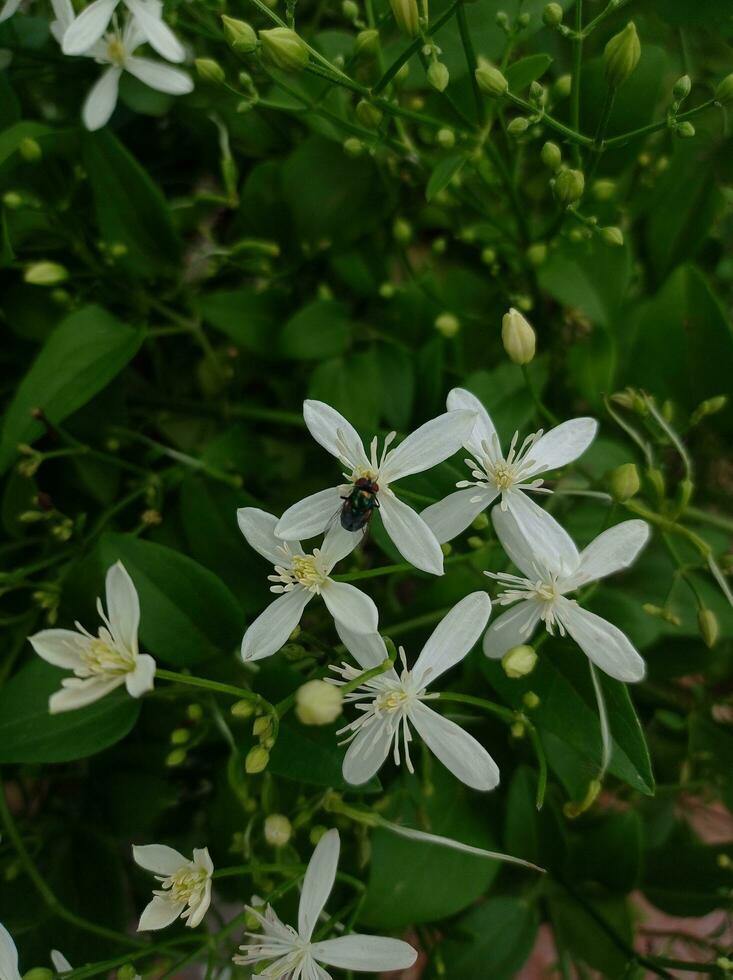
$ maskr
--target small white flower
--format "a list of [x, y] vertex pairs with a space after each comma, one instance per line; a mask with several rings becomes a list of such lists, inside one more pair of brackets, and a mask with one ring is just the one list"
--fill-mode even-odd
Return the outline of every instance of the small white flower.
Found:
[[[623, 632], [601, 617], [584, 609], [566, 596], [587, 584], [631, 566], [648, 539], [650, 527], [640, 519], [623, 522], [603, 532], [580, 553], [564, 530], [558, 525], [552, 539], [528, 540], [511, 513], [497, 508], [491, 513], [495, 529], [504, 550], [522, 575], [485, 572], [506, 587], [496, 600], [501, 606], [517, 602], [515, 607], [497, 618], [485, 634], [483, 648], [488, 658], [499, 659], [511, 648], [529, 641], [538, 623], [542, 621], [551, 635], [556, 627], [561, 636], [569, 634], [597, 667], [612, 677], [625, 682], [640, 681], [645, 673], [644, 661]], [[562, 543], [559, 549], [554, 546], [558, 539]]]
[[[146, 41], [165, 59], [172, 62], [183, 62], [186, 51], [162, 18], [162, 4], [156, 0], [122, 0], [124, 5], [132, 16], [140, 33], [138, 44]], [[63, 52], [68, 55], [83, 55], [103, 37], [121, 0], [94, 0], [76, 18], [71, 10], [71, 18], [66, 25], [61, 43]]]
[[340, 838], [337, 830], [333, 829], [323, 835], [312, 854], [305, 876], [299, 906], [297, 930], [283, 923], [271, 907], [267, 906], [263, 915], [256, 909], [247, 907], [262, 926], [262, 934], [246, 933], [249, 942], [239, 947], [242, 955], [235, 955], [232, 960], [239, 966], [271, 961], [255, 976], [275, 980], [331, 980], [331, 975], [318, 964], [323, 964], [341, 969], [374, 973], [406, 969], [413, 965], [417, 957], [416, 951], [406, 942], [390, 938], [355, 934], [314, 942], [311, 936], [332, 890], [336, 874], [340, 848]]
[[393, 493], [389, 485], [402, 478], [429, 469], [453, 455], [469, 436], [474, 420], [474, 411], [451, 411], [423, 424], [394, 449], [388, 449], [396, 435], [393, 431], [385, 438], [382, 456], [378, 458], [376, 437], [372, 440], [369, 457], [356, 430], [340, 413], [323, 402], [308, 400], [304, 403], [304, 419], [313, 437], [346, 468], [344, 484], [318, 492], [293, 505], [283, 515], [276, 527], [276, 535], [286, 539], [305, 539], [322, 532], [340, 512], [344, 502], [358, 480], [368, 480], [375, 484], [376, 504], [388, 535], [406, 560], [423, 571], [439, 575], [443, 573], [443, 555], [435, 536], [419, 515]]
[[460, 489], [422, 512], [421, 516], [441, 543], [451, 540], [467, 528], [478, 515], [501, 495], [501, 510], [510, 510], [532, 541], [536, 535], [545, 537], [553, 533], [556, 522], [547, 519], [546, 512], [527, 496], [527, 492], [551, 492], [542, 486], [542, 474], [559, 468], [576, 459], [587, 449], [597, 432], [597, 422], [591, 418], [579, 418], [563, 423], [546, 433], [541, 430], [529, 435], [518, 448], [519, 433], [515, 433], [506, 457], [502, 453], [497, 433], [490, 416], [478, 398], [464, 389], [456, 388], [449, 393], [447, 407], [452, 410], [469, 409], [475, 413], [476, 420], [472, 433], [464, 445], [474, 458], [464, 460], [472, 471], [473, 480], [460, 481], [457, 485]]
[[[400, 764], [402, 753], [409, 772], [414, 772], [409, 751], [412, 724], [426, 745], [457, 778], [472, 788], [483, 791], [492, 789], [499, 783], [499, 770], [492, 758], [480, 743], [456, 724], [427, 706], [426, 701], [440, 696], [428, 693], [425, 688], [467, 655], [486, 627], [491, 611], [491, 602], [486, 592], [475, 592], [461, 600], [441, 621], [428, 639], [411, 671], [407, 669], [404, 649], [399, 649], [404, 669], [399, 675], [393, 668], [371, 679], [344, 697], [345, 703], [353, 702], [361, 715], [337, 734], [350, 733], [346, 741], [351, 743], [344, 759], [343, 774], [347, 782], [358, 785], [366, 782], [377, 772], [392, 750], [395, 764]], [[360, 636], [337, 625], [340, 637], [359, 665], [358, 669], [344, 664], [341, 668], [331, 667], [347, 684], [364, 671], [383, 663], [388, 654], [381, 635]]]
[[258, 660], [270, 656], [281, 648], [300, 621], [304, 608], [315, 595], [321, 595], [335, 621], [347, 622], [354, 631], [366, 633], [377, 631], [378, 611], [371, 598], [348, 583], [335, 582], [329, 575], [335, 564], [351, 552], [359, 539], [335, 523], [325, 536], [322, 547], [309, 554], [304, 553], [298, 540], [285, 541], [275, 536], [276, 517], [256, 508], [242, 508], [237, 511], [238, 524], [248, 543], [260, 554], [273, 563], [275, 574], [268, 576], [271, 591], [280, 595], [250, 626], [243, 637], [241, 651], [244, 661]]
[[139, 599], [134, 584], [120, 561], [108, 570], [106, 577], [106, 616], [99, 598], [97, 608], [104, 625], [99, 627], [96, 638], [76, 622], [77, 631], [53, 628], [41, 631], [28, 638], [36, 653], [52, 665], [73, 670], [75, 677], [62, 679], [62, 689], [50, 696], [49, 710], [52, 714], [83, 707], [105, 696], [124, 683], [130, 696], [137, 698], [153, 688], [156, 665], [152, 656], [138, 653]]
[[6, 928], [0, 922], [0, 980], [21, 980], [18, 964], [18, 956], [17, 949], [13, 940]]
[[189, 860], [174, 849], [165, 845], [152, 844], [133, 847], [133, 858], [139, 866], [154, 873], [162, 888], [153, 892], [154, 896], [142, 913], [138, 926], [138, 931], [156, 930], [165, 928], [179, 917], [185, 920], [187, 926], [193, 928], [200, 924], [209, 907], [211, 899], [211, 881], [214, 868], [207, 848], [193, 849], [193, 860]]

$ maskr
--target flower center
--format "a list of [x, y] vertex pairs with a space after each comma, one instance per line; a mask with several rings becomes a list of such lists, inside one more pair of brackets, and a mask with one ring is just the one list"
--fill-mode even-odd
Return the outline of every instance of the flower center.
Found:
[[114, 674], [118, 675], [127, 673], [135, 669], [135, 661], [133, 656], [130, 652], [118, 649], [112, 641], [111, 637], [102, 635], [102, 630], [97, 638], [92, 638], [81, 655], [84, 666], [90, 675]]
[[381, 712], [385, 711], [389, 712], [401, 709], [409, 700], [410, 696], [404, 689], [394, 689], [386, 692], [378, 697], [375, 704], [376, 709]]
[[494, 433], [492, 441], [483, 440], [481, 444], [482, 453], [474, 459], [466, 459], [465, 463], [471, 470], [473, 480], [460, 481], [456, 485], [460, 488], [475, 486], [488, 489], [494, 489], [503, 494], [515, 487], [524, 490], [538, 491], [544, 480], [530, 478], [539, 471], [530, 455], [532, 449], [544, 432], [539, 430], [526, 438], [519, 448], [517, 448], [519, 433], [515, 431], [506, 458], [502, 454], [497, 435]]
[[487, 468], [487, 473], [492, 479], [497, 489], [503, 492], [509, 489], [514, 484], [516, 476], [514, 467], [503, 461], [493, 464], [489, 464]]
[[162, 882], [162, 888], [168, 890], [171, 900], [188, 904], [197, 902], [205, 886], [208, 875], [204, 868], [191, 868], [183, 867]]
[[108, 59], [111, 63], [120, 67], [123, 65], [125, 58], [125, 50], [122, 42], [119, 37], [113, 35], [108, 38], [107, 47], [107, 55]]
[[271, 591], [278, 593], [291, 591], [297, 587], [301, 587], [314, 594], [320, 594], [321, 589], [328, 579], [328, 575], [324, 569], [321, 549], [314, 549], [313, 554], [293, 554], [288, 544], [284, 543], [279, 550], [283, 553], [284, 565], [276, 565], [274, 569], [276, 574], [268, 576], [268, 580], [277, 584], [271, 585]]

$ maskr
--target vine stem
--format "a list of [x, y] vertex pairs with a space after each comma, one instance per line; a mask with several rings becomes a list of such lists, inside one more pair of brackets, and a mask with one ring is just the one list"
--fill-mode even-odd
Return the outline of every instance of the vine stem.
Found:
[[[373, 95], [378, 95], [386, 88], [402, 67], [412, 56], [420, 50], [424, 43], [424, 37], [420, 36], [413, 41], [409, 45], [388, 68], [371, 90]], [[455, 0], [446, 10], [425, 32], [427, 36], [432, 36], [452, 17], [458, 8], [462, 6], [463, 0]]]
[[483, 126], [485, 122], [485, 104], [476, 78], [477, 60], [465, 10], [465, 1], [461, 0], [457, 7], [456, 15], [460, 36], [469, 73], [479, 126]]
[[[668, 127], [668, 119], [664, 119], [629, 132], [612, 138], [605, 141], [604, 147], [607, 149], [611, 147], [620, 145], [634, 138], [652, 133]], [[675, 117], [677, 122], [687, 120], [705, 110], [717, 104], [715, 98], [711, 98], [698, 106], [686, 112]]]
[[206, 689], [217, 693], [228, 694], [240, 700], [248, 700], [256, 707], [268, 713], [272, 717], [273, 731], [273, 738], [277, 737], [280, 715], [276, 707], [260, 695], [248, 689], [192, 675], [181, 673], [160, 668], [156, 668], [156, 678], [193, 687]]
[[[582, 0], [576, 0], [575, 13], [575, 36], [573, 42], [573, 61], [571, 91], [571, 124], [576, 133], [579, 129], [580, 117], [580, 97], [583, 53], [582, 12]], [[580, 153], [577, 145], [574, 145], [574, 152], [576, 165], [580, 163]]]
[[[351, 582], [394, 574], [411, 572], [415, 572], [415, 566], [407, 562], [375, 568], [330, 576], [336, 582]], [[467, 552], [463, 554], [447, 557], [444, 561], [444, 565], [455, 565], [475, 557], [477, 552]]]

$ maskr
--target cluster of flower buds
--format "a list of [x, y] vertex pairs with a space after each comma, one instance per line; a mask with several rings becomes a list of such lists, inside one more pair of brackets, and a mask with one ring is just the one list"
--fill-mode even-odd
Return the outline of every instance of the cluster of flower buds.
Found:
[[[226, 38], [233, 50], [242, 55], [251, 55], [260, 50], [268, 65], [281, 70], [291, 72], [299, 71], [306, 67], [310, 58], [308, 47], [296, 32], [286, 27], [277, 27], [256, 32], [252, 26], [243, 21], [223, 15], [222, 21]], [[223, 81], [223, 72], [221, 79], [209, 79]], [[197, 68], [201, 71], [197, 60]]]

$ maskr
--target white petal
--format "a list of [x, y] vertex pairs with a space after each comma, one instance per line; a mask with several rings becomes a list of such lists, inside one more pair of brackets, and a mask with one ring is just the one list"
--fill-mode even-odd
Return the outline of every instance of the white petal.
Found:
[[212, 874], [214, 870], [214, 865], [209, 853], [208, 848], [204, 847], [205, 848], [193, 848], [193, 863], [199, 867], [205, 870], [208, 874]]
[[385, 529], [401, 555], [416, 568], [435, 575], [443, 575], [443, 555], [440, 545], [431, 530], [418, 514], [406, 504], [390, 493], [380, 493], [380, 512]]
[[460, 600], [445, 616], [436, 627], [423, 648], [414, 666], [412, 673], [413, 680], [418, 687], [423, 687], [433, 683], [440, 676], [463, 659], [473, 647], [485, 629], [491, 612], [491, 600], [486, 592], [477, 591]]
[[305, 400], [303, 410], [304, 420], [313, 438], [330, 453], [338, 459], [344, 461], [353, 469], [359, 466], [368, 466], [369, 462], [361, 438], [351, 424], [337, 411], [325, 403], [317, 400]]
[[81, 664], [80, 654], [86, 645], [86, 639], [77, 632], [64, 629], [47, 629], [39, 632], [28, 638], [36, 653], [49, 663], [62, 668], [73, 669]]
[[501, 659], [508, 650], [515, 646], [529, 643], [532, 635], [540, 618], [540, 604], [535, 600], [520, 600], [516, 606], [496, 618], [492, 623], [484, 636], [483, 645], [484, 654], [491, 659]]
[[211, 880], [207, 880], [205, 884], [204, 891], [198, 904], [192, 908], [191, 914], [186, 918], [186, 925], [190, 928], [195, 928], [200, 924], [209, 908], [211, 901], [211, 891], [212, 889]]
[[60, 45], [64, 35], [74, 19], [74, 10], [70, 0], [51, 0], [52, 7], [56, 19], [51, 23], [50, 28], [52, 34]]
[[244, 634], [241, 647], [241, 654], [244, 661], [258, 660], [272, 655], [281, 648], [300, 621], [303, 610], [314, 595], [303, 588], [297, 587], [291, 591], [281, 594], [257, 617]]
[[114, 638], [122, 644], [128, 651], [136, 653], [138, 648], [138, 632], [140, 616], [140, 609], [138, 593], [131, 578], [121, 562], [116, 562], [106, 573], [106, 595], [107, 613]]
[[371, 723], [361, 729], [354, 740], [350, 744], [343, 761], [342, 771], [344, 779], [352, 785], [360, 785], [369, 781], [376, 773], [383, 764], [389, 754], [392, 737], [390, 724], [385, 721]]
[[494, 424], [483, 404], [475, 395], [465, 389], [455, 387], [449, 394], [447, 400], [447, 407], [450, 411], [461, 410], [475, 411], [477, 417], [470, 435], [464, 444], [466, 449], [474, 455], [480, 458], [485, 455], [482, 443], [486, 442], [490, 449], [494, 447], [494, 437], [498, 438]]
[[310, 859], [304, 880], [299, 904], [298, 923], [298, 932], [300, 939], [306, 941], [310, 940], [313, 931], [333, 887], [338, 863], [340, 848], [340, 840], [338, 830], [331, 829], [321, 837]]
[[126, 687], [130, 696], [136, 698], [140, 697], [145, 693], [153, 689], [156, 669], [156, 662], [150, 655], [145, 654], [136, 656], [136, 663], [134, 671], [127, 674], [125, 678]]
[[388, 453], [384, 465], [380, 471], [380, 478], [389, 483], [409, 475], [424, 471], [447, 459], [460, 449], [469, 436], [475, 420], [475, 414], [471, 411], [449, 411], [425, 423], [413, 432], [398, 446]]
[[185, 50], [174, 34], [160, 16], [160, 7], [156, 4], [149, 4], [139, 0], [125, 0], [125, 4], [131, 12], [150, 45], [166, 60], [174, 62], [182, 62], [185, 58]]
[[155, 896], [142, 913], [138, 926], [136, 931], [149, 931], [162, 929], [174, 922], [185, 908], [185, 903], [171, 901], [161, 896]]
[[347, 649], [364, 671], [379, 665], [386, 659], [388, 655], [383, 638], [376, 632], [369, 634], [359, 634], [350, 629], [343, 623], [336, 620], [335, 624], [338, 635]]
[[322, 597], [334, 620], [349, 624], [350, 629], [355, 633], [372, 634], [378, 630], [378, 611], [372, 599], [355, 587], [347, 583], [341, 583], [328, 580], [322, 588]]
[[65, 680], [61, 689], [50, 696], [49, 701], [49, 713], [55, 714], [84, 707], [102, 698], [124, 683], [124, 674], [110, 679], [95, 678], [85, 679], [70, 678]]
[[[579, 562], [579, 553], [570, 536], [552, 516], [521, 491], [513, 490], [502, 499], [502, 505], [506, 502], [507, 511], [502, 511], [500, 506], [492, 510], [492, 520], [504, 547], [504, 538], [511, 538], [518, 558], [531, 559], [530, 568], [537, 564], [553, 574], [566, 576], [577, 569]], [[525, 572], [530, 578], [536, 578], [536, 572]], [[505, 546], [508, 555], [514, 563], [514, 557]], [[524, 545], [520, 545], [520, 539], [524, 539]], [[514, 523], [513, 533], [510, 529]]]
[[[64, 955], [59, 951], [54, 949], [50, 951], [50, 958], [55, 971], [59, 974], [70, 971], [73, 969], [71, 965]], [[0, 975], [2, 975], [2, 971], [0, 969]]]
[[124, 68], [151, 88], [158, 91], [173, 95], [183, 95], [193, 91], [193, 81], [190, 75], [179, 69], [143, 57], [129, 56], [125, 61]]
[[94, 131], [106, 125], [116, 106], [121, 69], [114, 67], [110, 67], [104, 71], [90, 91], [85, 101], [82, 111], [82, 117], [87, 130]]
[[17, 10], [20, 5], [20, 0], [7, 0], [0, 11], [0, 23], [10, 18]]
[[578, 458], [588, 447], [597, 433], [598, 423], [594, 418], [582, 417], [562, 423], [549, 431], [538, 440], [528, 453], [528, 457], [534, 464], [531, 471], [533, 475], [557, 469]]
[[371, 972], [400, 970], [408, 968], [414, 964], [417, 958], [417, 951], [406, 942], [396, 939], [356, 934], [351, 934], [313, 944], [311, 950], [313, 957], [327, 965], [343, 969]]
[[4, 980], [20, 980], [20, 975], [18, 967], [18, 956], [17, 949], [13, 940], [6, 928], [0, 922], [0, 977]]
[[410, 719], [427, 746], [443, 764], [447, 768], [462, 782], [472, 788], [481, 791], [487, 791], [496, 787], [500, 779], [499, 769], [484, 747], [472, 736], [450, 720], [442, 716], [422, 702], [417, 702], [410, 708]]
[[329, 526], [330, 522], [337, 519], [343, 505], [341, 487], [332, 487], [313, 494], [296, 503], [286, 510], [276, 525], [275, 534], [285, 540], [303, 540], [321, 533]]
[[332, 524], [327, 533], [321, 546], [320, 550], [325, 560], [328, 573], [341, 560], [352, 552], [363, 539], [363, 533], [348, 531], [341, 526], [340, 521], [336, 520]]
[[158, 844], [132, 845], [133, 860], [141, 867], [158, 875], [169, 877], [182, 868], [190, 864], [189, 860], [176, 850], [166, 845]]
[[63, 37], [62, 46], [63, 53], [69, 55], [77, 55], [84, 54], [95, 42], [99, 41], [106, 29], [119, 0], [95, 0], [73, 20]]
[[468, 528], [473, 520], [493, 502], [500, 491], [492, 489], [483, 490], [476, 487], [469, 487], [457, 491], [425, 509], [420, 515], [441, 544], [451, 540]]
[[609, 528], [592, 541], [580, 554], [580, 563], [577, 570], [563, 586], [569, 590], [574, 590], [589, 582], [599, 579], [631, 566], [649, 539], [649, 525], [641, 520], [629, 520]]
[[599, 616], [582, 608], [573, 601], [563, 600], [558, 608], [560, 618], [567, 631], [596, 666], [615, 679], [625, 682], [636, 682], [642, 680], [645, 674], [645, 662], [624, 633], [611, 623]]
[[[256, 551], [274, 565], [282, 565], [284, 559], [283, 550], [283, 539], [275, 535], [275, 528], [277, 524], [277, 518], [263, 510], [257, 508], [247, 507], [237, 509], [237, 519], [238, 525], [248, 544]], [[299, 541], [293, 539], [289, 542], [291, 549], [294, 544], [298, 553], [301, 551]]]

